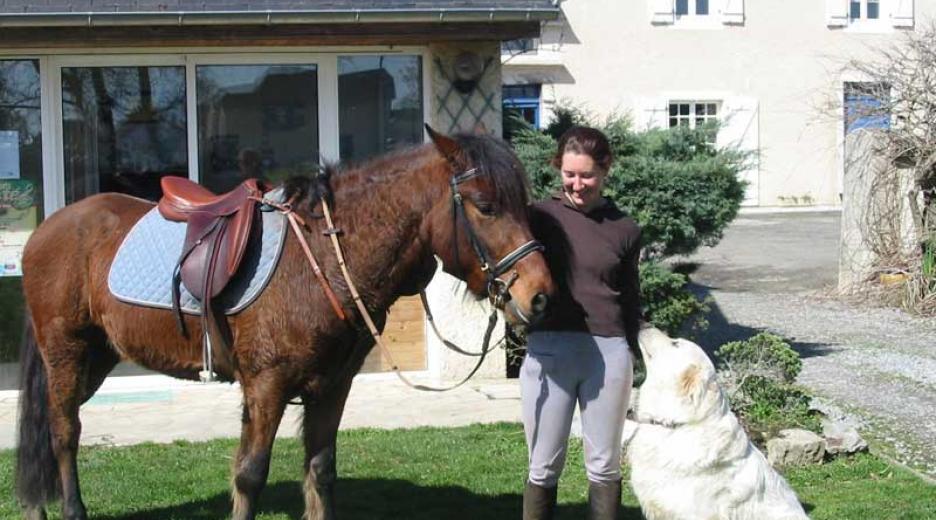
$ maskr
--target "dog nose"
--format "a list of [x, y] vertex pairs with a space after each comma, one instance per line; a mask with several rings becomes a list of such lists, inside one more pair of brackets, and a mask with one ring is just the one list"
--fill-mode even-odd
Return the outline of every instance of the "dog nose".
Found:
[[538, 317], [543, 315], [548, 305], [549, 297], [545, 294], [541, 293], [537, 293], [533, 298], [531, 302], [531, 310], [534, 315]]

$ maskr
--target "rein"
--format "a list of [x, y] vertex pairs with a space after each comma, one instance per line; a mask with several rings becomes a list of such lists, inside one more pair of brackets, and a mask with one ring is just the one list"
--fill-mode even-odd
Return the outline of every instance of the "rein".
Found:
[[327, 202], [321, 199], [323, 210], [329, 229], [326, 233], [330, 236], [337, 256], [339, 265], [359, 312], [363, 318], [368, 329], [382, 353], [391, 364], [391, 368], [400, 380], [408, 386], [417, 390], [438, 392], [451, 390], [460, 386], [466, 382], [475, 374], [482, 364], [486, 354], [489, 350], [488, 346], [492, 332], [497, 320], [496, 310], [491, 313], [483, 341], [482, 350], [477, 364], [468, 375], [456, 384], [446, 387], [432, 387], [414, 383], [404, 376], [395, 361], [389, 349], [382, 340], [382, 335], [377, 329], [352, 280], [344, 259], [338, 238], [337, 228], [335, 228]]
[[[458, 185], [479, 175], [475, 167], [458, 175], [454, 175], [450, 181], [453, 204], [454, 251], [457, 265], [458, 261], [457, 233], [459, 216], [465, 225], [470, 243], [486, 276], [488, 298], [493, 306], [484, 335], [480, 352], [469, 352], [442, 338], [436, 326], [424, 291], [420, 292], [421, 300], [434, 333], [446, 347], [464, 355], [479, 357], [477, 363], [467, 376], [454, 385], [439, 388], [413, 383], [403, 375], [372, 319], [352, 279], [345, 260], [338, 237], [340, 230], [335, 227], [327, 201], [322, 197], [321, 202], [328, 229], [323, 233], [330, 237], [341, 270], [354, 302], [370, 333], [394, 372], [403, 383], [417, 390], [438, 392], [451, 390], [464, 384], [479, 370], [486, 356], [494, 348], [489, 346], [493, 330], [497, 322], [497, 310], [503, 310], [507, 304], [523, 322], [530, 323], [528, 319], [510, 298], [509, 291], [519, 276], [514, 270], [505, 281], [501, 276], [511, 269], [515, 264], [531, 253], [544, 250], [544, 246], [536, 240], [528, 241], [506, 255], [492, 266], [493, 261], [476, 234], [467, 217], [462, 196], [458, 189]], [[294, 232], [318, 280], [338, 317], [344, 321], [346, 317], [336, 296], [324, 276], [300, 228], [300, 224], [308, 229], [305, 221], [294, 212], [290, 203], [282, 204], [260, 198], [261, 202], [277, 209], [286, 215]]]

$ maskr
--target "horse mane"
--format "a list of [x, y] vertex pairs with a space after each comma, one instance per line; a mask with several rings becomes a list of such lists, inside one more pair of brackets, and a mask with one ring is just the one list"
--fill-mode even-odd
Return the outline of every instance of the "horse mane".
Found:
[[[489, 180], [495, 192], [495, 202], [506, 211], [512, 213], [525, 212], [529, 201], [529, 183], [523, 166], [506, 142], [488, 135], [459, 134], [453, 137], [463, 152], [463, 158], [470, 168], [476, 168], [480, 176]], [[381, 164], [415, 159], [414, 153], [434, 146], [429, 144], [410, 147], [359, 162], [347, 162], [341, 165], [328, 164], [310, 175], [299, 175], [288, 178], [283, 184], [285, 200], [292, 202], [293, 206], [305, 209], [311, 213], [322, 197], [333, 207], [334, 203], [334, 194], [331, 187], [331, 179], [351, 171], [369, 170], [386, 171]]]
[[290, 177], [283, 183], [284, 195], [284, 200], [289, 202], [295, 207], [304, 209], [314, 216], [314, 209], [320, 200], [324, 199], [330, 206], [334, 206], [334, 196], [330, 182], [332, 176], [338, 169], [333, 165], [329, 164], [308, 175], [295, 175]]
[[465, 156], [470, 167], [477, 168], [480, 175], [490, 180], [495, 191], [496, 202], [506, 211], [513, 213], [525, 212], [529, 201], [529, 182], [524, 167], [507, 143], [502, 140], [489, 135], [459, 134], [454, 137]]

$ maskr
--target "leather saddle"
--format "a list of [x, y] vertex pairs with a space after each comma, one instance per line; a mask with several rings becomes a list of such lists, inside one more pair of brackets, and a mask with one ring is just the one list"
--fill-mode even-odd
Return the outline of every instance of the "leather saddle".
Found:
[[158, 204], [158, 210], [165, 219], [187, 223], [184, 245], [173, 275], [172, 298], [180, 329], [186, 334], [180, 308], [180, 282], [197, 299], [202, 303], [202, 317], [206, 332], [215, 327], [223, 345], [229, 346], [229, 339], [214, 313], [211, 303], [213, 298], [220, 294], [237, 272], [249, 244], [254, 222], [258, 217], [260, 199], [265, 191], [257, 179], [246, 180], [230, 192], [218, 195], [184, 177], [165, 176], [161, 180], [163, 195]]
[[168, 176], [161, 179], [163, 195], [158, 205], [159, 213], [168, 220], [187, 223], [186, 236], [180, 261], [181, 279], [190, 293], [202, 302], [206, 295], [210, 298], [218, 295], [237, 271], [245, 253], [257, 213], [258, 199], [264, 194], [258, 179], [248, 179], [228, 193], [217, 195], [200, 185], [186, 178]]

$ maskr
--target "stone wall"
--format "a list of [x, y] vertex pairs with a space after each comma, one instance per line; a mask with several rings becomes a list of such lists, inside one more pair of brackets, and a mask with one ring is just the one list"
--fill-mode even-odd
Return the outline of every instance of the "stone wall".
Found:
[[[435, 130], [445, 133], [472, 132], [481, 130], [500, 136], [502, 132], [501, 107], [501, 83], [500, 42], [483, 42], [479, 43], [440, 44], [430, 45], [430, 70], [431, 86], [429, 115]], [[455, 69], [458, 58], [466, 54], [474, 55], [475, 64], [480, 71], [480, 77], [473, 89], [466, 93], [458, 91], [458, 74]]]
[[896, 170], [874, 150], [878, 141], [874, 130], [859, 130], [848, 134], [845, 141], [845, 167], [843, 186], [840, 257], [838, 289], [848, 292], [875, 275], [875, 268], [878, 263], [878, 251], [889, 251], [901, 256], [907, 254], [909, 249], [915, 247], [913, 221], [906, 196], [913, 181], [909, 170]]
[[[429, 62], [431, 85], [429, 112], [431, 124], [437, 131], [449, 134], [461, 132], [485, 132], [500, 136], [502, 132], [501, 105], [501, 70], [499, 41], [482, 43], [440, 44], [431, 45]], [[439, 269], [426, 291], [436, 324], [446, 339], [469, 351], [479, 351], [491, 309], [486, 300], [478, 301], [466, 293], [465, 285]], [[459, 379], [470, 373], [478, 358], [465, 356], [447, 349], [435, 336], [427, 324], [426, 341], [429, 373], [443, 380]], [[474, 54], [481, 75], [474, 88], [466, 93], [459, 91], [455, 83], [459, 80], [455, 70], [456, 61], [466, 53]], [[504, 378], [506, 371], [506, 356], [501, 348], [490, 353], [476, 377]], [[500, 319], [491, 340], [492, 346], [503, 337], [504, 321]]]

